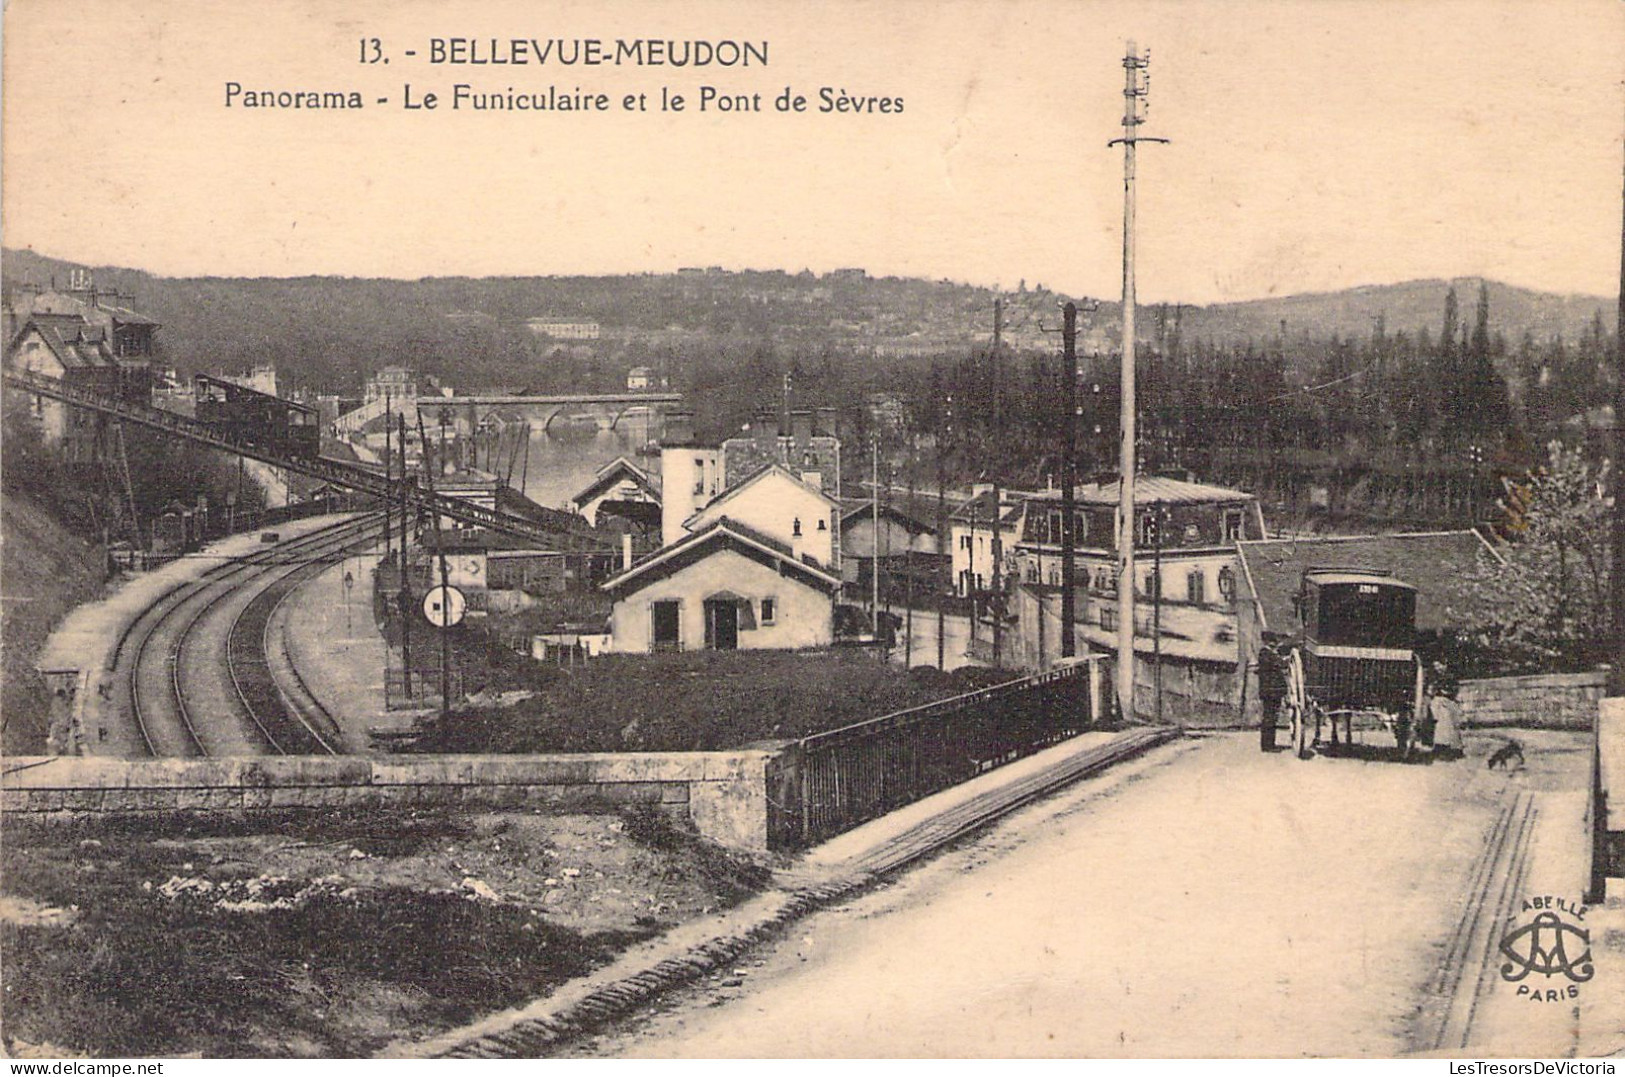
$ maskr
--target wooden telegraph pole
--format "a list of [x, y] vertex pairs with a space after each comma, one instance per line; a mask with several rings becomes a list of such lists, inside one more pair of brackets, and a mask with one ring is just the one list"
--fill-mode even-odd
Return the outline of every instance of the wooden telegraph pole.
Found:
[[[1620, 289], [1616, 327], [1616, 377], [1612, 447], [1613, 494], [1610, 587], [1610, 605], [1613, 652], [1607, 687], [1608, 697], [1625, 696], [1625, 217], [1622, 217]], [[1606, 881], [1610, 870], [1608, 840], [1609, 793], [1619, 794], [1618, 790], [1605, 790], [1602, 781], [1601, 760], [1602, 740], [1600, 708], [1594, 723], [1590, 804], [1591, 852], [1585, 900], [1589, 903], [1600, 903], [1606, 899]]]
[[1119, 463], [1120, 494], [1117, 527], [1118, 560], [1117, 697], [1121, 718], [1132, 721], [1134, 714], [1135, 657], [1134, 646], [1134, 552], [1135, 530], [1134, 496], [1136, 461], [1135, 349], [1135, 204], [1136, 148], [1139, 141], [1167, 142], [1137, 135], [1137, 129], [1144, 121], [1145, 99], [1147, 94], [1149, 57], [1140, 55], [1130, 40], [1123, 62], [1125, 77], [1124, 137], [1110, 141], [1109, 146], [1122, 144], [1124, 151], [1123, 281], [1122, 286], [1121, 433]]
[[1060, 654], [1063, 659], [1075, 656], [1075, 576], [1076, 570], [1074, 520], [1075, 514], [1077, 402], [1076, 305], [1068, 301], [1064, 308], [1063, 337], [1065, 418], [1064, 423], [1064, 447], [1062, 465], [1062, 514], [1060, 536], [1062, 565], [1061, 624]]

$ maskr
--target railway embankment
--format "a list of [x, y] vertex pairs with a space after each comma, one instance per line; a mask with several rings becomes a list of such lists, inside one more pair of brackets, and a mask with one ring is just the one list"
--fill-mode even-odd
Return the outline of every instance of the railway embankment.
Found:
[[26, 494], [8, 492], [0, 504], [0, 629], [5, 646], [0, 649], [0, 730], [0, 752], [7, 756], [43, 753], [48, 747], [51, 689], [35, 664], [50, 635], [74, 607], [100, 596], [106, 576], [104, 551], [71, 533], [49, 510]]
[[[52, 735], [50, 749], [64, 755], [136, 756], [146, 753], [137, 730], [109, 706], [112, 698], [112, 666], [121, 642], [142, 615], [172, 592], [199, 579], [224, 562], [250, 555], [266, 546], [259, 531], [227, 537], [157, 569], [131, 577], [99, 599], [75, 606], [50, 632], [32, 663], [44, 681]], [[323, 516], [285, 523], [275, 530], [280, 539], [294, 538], [336, 523], [339, 517]]]

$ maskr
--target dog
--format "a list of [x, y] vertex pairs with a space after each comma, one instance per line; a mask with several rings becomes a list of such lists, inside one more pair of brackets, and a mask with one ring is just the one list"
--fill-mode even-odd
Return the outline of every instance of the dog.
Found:
[[1493, 769], [1499, 766], [1504, 770], [1509, 769], [1514, 758], [1521, 768], [1525, 762], [1520, 743], [1514, 740], [1510, 740], [1489, 757], [1487, 764], [1487, 769]]

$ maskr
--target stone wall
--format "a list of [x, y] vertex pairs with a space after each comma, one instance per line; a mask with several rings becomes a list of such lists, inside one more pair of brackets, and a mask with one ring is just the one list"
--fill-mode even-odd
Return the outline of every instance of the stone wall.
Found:
[[579, 811], [611, 810], [630, 805], [651, 805], [692, 823], [702, 835], [730, 847], [764, 850], [767, 842], [766, 751], [735, 752], [362, 758], [358, 757], [268, 757], [221, 759], [128, 760], [92, 757], [7, 758], [0, 780], [0, 813], [42, 813], [200, 811], [225, 812], [373, 805]]
[[1475, 727], [1511, 726], [1588, 730], [1592, 728], [1603, 693], [1606, 674], [1602, 670], [1575, 674], [1556, 674], [1461, 681], [1458, 697], [1467, 725]]

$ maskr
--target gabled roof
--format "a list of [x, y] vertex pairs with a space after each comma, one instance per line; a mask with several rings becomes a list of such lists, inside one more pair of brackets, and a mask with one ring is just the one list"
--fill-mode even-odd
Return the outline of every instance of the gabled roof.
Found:
[[1469, 614], [1478, 604], [1463, 580], [1481, 556], [1499, 557], [1477, 531], [1454, 531], [1345, 537], [1320, 537], [1239, 541], [1237, 545], [1243, 578], [1253, 601], [1264, 631], [1290, 636], [1302, 628], [1293, 604], [1306, 570], [1340, 570], [1387, 573], [1417, 589], [1417, 628], [1427, 630], [1458, 626], [1460, 615]]
[[684, 521], [683, 526], [687, 527], [717, 507], [726, 503], [748, 488], [776, 473], [833, 507], [839, 508], [839, 503], [819, 489], [804, 482], [796, 475], [779, 463], [767, 463], [757, 468], [740, 481], [731, 486]]
[[842, 581], [815, 564], [796, 558], [789, 547], [743, 524], [724, 516], [707, 527], [659, 549], [621, 573], [604, 582], [600, 587], [616, 597], [623, 597], [702, 560], [721, 549], [729, 549], [764, 564], [819, 590], [831, 593], [839, 590]]
[[[985, 525], [992, 523], [995, 501], [992, 490], [984, 490], [961, 504], [949, 514], [950, 523], [967, 523]], [[1011, 523], [1022, 513], [1024, 500], [1036, 496], [1033, 492], [1006, 489], [1002, 494], [1003, 503], [999, 516], [1000, 523]]]
[[629, 479], [652, 497], [659, 498], [661, 494], [661, 483], [648, 472], [623, 456], [617, 458], [599, 469], [591, 482], [571, 499], [575, 504], [580, 505], [625, 479]]
[[30, 316], [7, 347], [7, 360], [31, 331], [37, 334], [49, 350], [66, 369], [87, 369], [119, 366], [99, 329], [88, 326], [79, 315], [36, 314]]
[[[883, 500], [878, 508], [881, 515], [897, 521], [910, 531], [917, 534], [928, 534], [935, 533], [935, 526], [925, 522], [901, 508]], [[872, 499], [842, 501], [843, 509], [839, 524], [843, 529], [850, 523], [861, 522], [870, 518], [874, 510]]]
[[[1255, 495], [1244, 491], [1160, 476], [1148, 475], [1136, 478], [1134, 493], [1135, 505], [1190, 503], [1220, 503], [1256, 500]], [[1075, 487], [1075, 499], [1079, 505], [1118, 505], [1121, 485], [1115, 479], [1108, 483], [1090, 483]], [[1031, 496], [1034, 500], [1059, 501], [1063, 492], [1059, 490], [1047, 490]]]
[[161, 324], [146, 316], [127, 308], [97, 303], [98, 308], [110, 314], [115, 324], [124, 325], [136, 325], [157, 327]]

